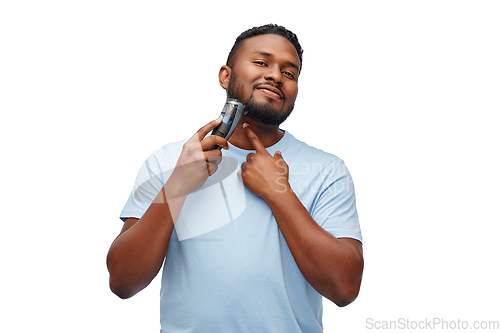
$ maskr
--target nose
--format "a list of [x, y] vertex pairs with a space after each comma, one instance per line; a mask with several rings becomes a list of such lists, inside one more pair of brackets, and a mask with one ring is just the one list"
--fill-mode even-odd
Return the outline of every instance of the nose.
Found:
[[282, 84], [282, 76], [280, 68], [277, 66], [270, 66], [265, 74], [264, 78], [267, 80], [273, 81], [277, 84]]

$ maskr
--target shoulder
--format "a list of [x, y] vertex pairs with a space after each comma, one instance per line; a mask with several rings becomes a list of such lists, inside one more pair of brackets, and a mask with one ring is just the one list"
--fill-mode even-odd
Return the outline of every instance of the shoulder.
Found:
[[182, 150], [184, 143], [189, 139], [185, 139], [180, 141], [166, 144], [154, 152], [146, 159], [145, 164], [148, 164], [150, 168], [153, 168], [159, 171], [165, 171], [174, 167]]
[[344, 163], [342, 159], [332, 153], [323, 150], [312, 146], [296, 138], [290, 133], [286, 132], [289, 137], [289, 144], [287, 148], [287, 153], [292, 156], [294, 160], [307, 162], [312, 163], [320, 163], [326, 165], [338, 165]]

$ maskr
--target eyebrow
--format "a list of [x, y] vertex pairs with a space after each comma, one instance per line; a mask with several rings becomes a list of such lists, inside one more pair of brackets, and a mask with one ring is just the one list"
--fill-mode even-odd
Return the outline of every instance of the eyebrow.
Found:
[[[270, 53], [262, 51], [257, 51], [252, 54], [258, 54], [266, 57], [270, 57], [270, 58], [274, 57], [274, 55]], [[286, 63], [287, 65], [296, 69], [299, 70], [299, 66], [294, 63], [289, 61], [286, 61]]]

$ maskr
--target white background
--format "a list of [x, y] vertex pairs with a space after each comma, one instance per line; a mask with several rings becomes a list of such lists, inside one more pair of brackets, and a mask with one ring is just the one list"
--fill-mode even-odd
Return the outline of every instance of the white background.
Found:
[[108, 290], [105, 260], [108, 248], [122, 226], [118, 216], [132, 188], [137, 171], [146, 157], [164, 144], [186, 138], [219, 114], [226, 96], [218, 84], [217, 74], [238, 34], [254, 25], [280, 23], [296, 33], [305, 51], [298, 99], [292, 117], [282, 125], [299, 139], [344, 158], [354, 179], [364, 240], [365, 270], [359, 299], [343, 309], [325, 301], [324, 332], [368, 332], [367, 321], [408, 319], [414, 321], [437, 318], [450, 321], [500, 320], [499, 256], [499, 121], [496, 115], [500, 110], [500, 4], [496, 1], [351, 1], [323, 3], [312, 1], [216, 2], [100, 1], [3, 1], [0, 6], [1, 214], [1, 332], [159, 332], [159, 279], [130, 300], [120, 300]]

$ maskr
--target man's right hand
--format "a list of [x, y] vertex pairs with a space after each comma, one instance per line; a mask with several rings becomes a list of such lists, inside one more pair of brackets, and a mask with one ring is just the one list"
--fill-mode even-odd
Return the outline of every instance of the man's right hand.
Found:
[[[150, 206], [140, 219], [128, 218], [125, 222], [122, 230], [111, 246], [107, 259], [107, 263], [110, 274], [110, 289], [121, 298], [129, 298], [147, 286], [159, 272], [165, 258], [175, 221], [181, 210], [186, 195], [198, 189], [204, 184], [208, 177], [216, 171], [222, 155], [220, 150], [207, 150], [216, 145], [228, 150], [229, 146], [226, 139], [216, 136], [205, 137], [212, 129], [219, 125], [221, 120], [217, 119], [204, 126], [189, 140], [184, 145], [174, 171], [163, 188], [167, 193], [160, 191], [153, 202], [158, 203]], [[165, 200], [166, 193], [169, 200]]]
[[175, 168], [165, 187], [168, 191], [167, 198], [173, 198], [183, 196], [193, 192], [200, 188], [206, 181], [208, 177], [217, 171], [218, 165], [221, 162], [222, 156], [220, 149], [208, 150], [215, 145], [226, 149], [230, 149], [227, 140], [221, 137], [215, 135], [205, 136], [221, 123], [221, 119], [219, 118], [201, 127], [184, 145]]

